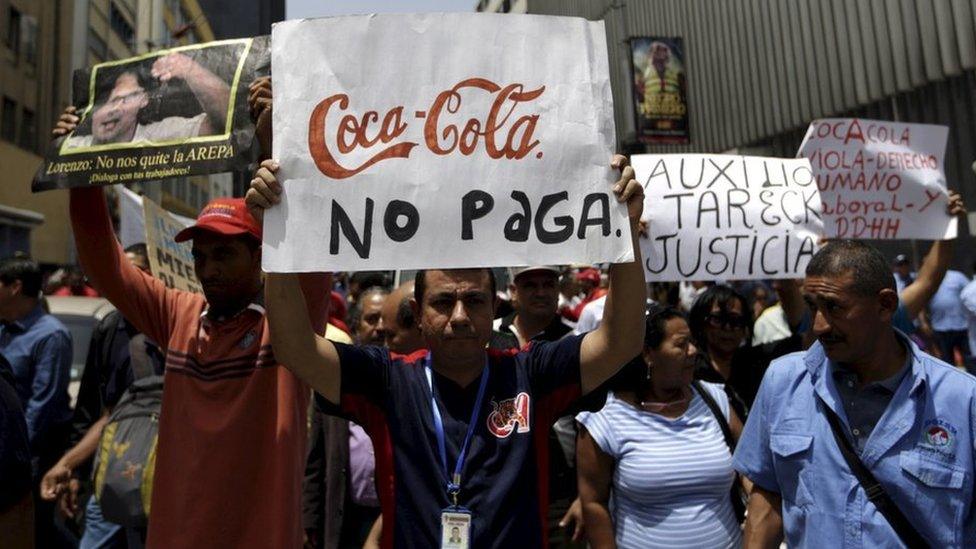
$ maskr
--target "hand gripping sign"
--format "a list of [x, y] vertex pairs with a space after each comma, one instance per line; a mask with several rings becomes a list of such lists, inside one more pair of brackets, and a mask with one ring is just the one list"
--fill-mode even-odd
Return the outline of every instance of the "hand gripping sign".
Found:
[[631, 160], [638, 180], [645, 188], [644, 216], [648, 223], [648, 238], [641, 239], [646, 281], [743, 280], [804, 277], [806, 265], [815, 252], [823, 227], [820, 211], [820, 197], [808, 160], [695, 154], [691, 155], [636, 155]]
[[274, 76], [273, 155], [281, 165], [278, 176], [285, 189], [282, 203], [265, 216], [263, 268], [273, 272], [491, 266], [581, 262], [632, 261], [627, 210], [609, 194], [616, 175], [608, 166], [615, 140], [604, 25], [575, 18], [473, 14], [359, 16], [284, 22], [273, 26], [272, 59]]
[[957, 237], [957, 220], [946, 213], [948, 196], [944, 171], [944, 159], [948, 130], [946, 126], [922, 124], [909, 124], [863, 119], [821, 119], [812, 122], [797, 155], [809, 159], [821, 194], [826, 235], [833, 238], [878, 239], [947, 239]]

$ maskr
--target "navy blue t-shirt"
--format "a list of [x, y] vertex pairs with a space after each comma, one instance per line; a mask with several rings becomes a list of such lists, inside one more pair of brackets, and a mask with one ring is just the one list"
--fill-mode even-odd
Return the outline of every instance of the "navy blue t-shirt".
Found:
[[[489, 382], [463, 470], [459, 503], [472, 511], [472, 547], [542, 547], [545, 541], [548, 483], [548, 432], [551, 425], [580, 394], [580, 335], [555, 342], [535, 342], [523, 351], [488, 351]], [[341, 411], [366, 429], [373, 442], [376, 461], [376, 483], [383, 513], [383, 546], [428, 548], [440, 545], [441, 511], [449, 505], [446, 475], [440, 461], [432, 415], [430, 393], [424, 369], [426, 350], [406, 356], [392, 355], [384, 348], [336, 344], [341, 363]], [[469, 423], [479, 384], [478, 379], [465, 388], [433, 372], [434, 391], [444, 423], [448, 464], [452, 470]]]

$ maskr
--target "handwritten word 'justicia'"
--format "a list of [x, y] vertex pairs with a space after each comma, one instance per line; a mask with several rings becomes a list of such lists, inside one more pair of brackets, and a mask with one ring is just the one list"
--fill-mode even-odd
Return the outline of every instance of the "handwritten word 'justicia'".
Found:
[[[416, 111], [414, 117], [424, 119], [423, 135], [426, 148], [436, 155], [458, 154], [469, 156], [481, 147], [491, 159], [522, 159], [540, 144], [533, 136], [540, 114], [526, 114], [513, 118], [514, 111], [520, 104], [531, 102], [543, 94], [545, 86], [526, 91], [523, 84], [513, 83], [503, 87], [485, 78], [469, 78], [438, 94], [427, 111]], [[313, 110], [309, 121], [308, 140], [309, 150], [318, 169], [326, 176], [335, 179], [344, 179], [360, 173], [378, 162], [393, 158], [407, 158], [419, 143], [400, 139], [409, 126], [404, 117], [404, 106], [394, 107], [382, 116], [376, 111], [367, 111], [360, 117], [344, 112], [351, 106], [348, 94], [339, 93], [322, 100]], [[442, 123], [441, 115], [458, 113], [462, 107], [461, 89], [470, 88], [494, 95], [490, 109], [480, 117], [470, 117], [464, 124]], [[344, 166], [339, 157], [360, 149], [368, 150], [375, 147], [383, 147], [358, 166]], [[537, 152], [536, 157], [541, 158], [543, 153]]]

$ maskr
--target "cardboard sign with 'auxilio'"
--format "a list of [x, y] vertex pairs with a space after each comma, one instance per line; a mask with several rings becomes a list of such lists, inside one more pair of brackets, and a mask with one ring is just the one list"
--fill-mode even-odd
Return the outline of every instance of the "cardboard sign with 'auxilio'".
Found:
[[923, 124], [911, 124], [861, 119], [821, 119], [812, 122], [797, 155], [809, 159], [821, 194], [826, 236], [834, 238], [877, 239], [955, 239], [957, 232], [957, 220], [949, 216], [946, 210], [948, 195], [944, 170], [944, 160], [948, 131], [946, 126]]
[[279, 178], [285, 189], [282, 202], [265, 215], [263, 260], [265, 271], [280, 272], [614, 262], [633, 260], [627, 209], [615, 201], [610, 189], [617, 176], [608, 164], [614, 149], [614, 128], [604, 24], [575, 18], [477, 14], [363, 15], [276, 23], [271, 37], [274, 78], [274, 158], [280, 162]]
[[807, 263], [815, 252], [823, 228], [820, 198], [808, 160], [720, 155], [636, 155], [631, 160], [638, 180], [645, 188], [644, 217], [648, 224], [648, 238], [641, 240], [646, 279], [650, 281], [747, 280], [803, 277]]

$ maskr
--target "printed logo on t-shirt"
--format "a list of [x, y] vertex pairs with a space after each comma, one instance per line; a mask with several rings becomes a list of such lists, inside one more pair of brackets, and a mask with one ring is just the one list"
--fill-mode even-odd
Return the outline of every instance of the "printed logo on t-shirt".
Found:
[[487, 418], [487, 427], [492, 434], [499, 438], [507, 438], [517, 428], [517, 433], [525, 433], [530, 431], [530, 397], [526, 392], [521, 392], [514, 398], [503, 400], [499, 402], [491, 401], [493, 410]]
[[246, 332], [240, 341], [239, 341], [238, 345], [239, 349], [244, 350], [248, 349], [255, 342], [257, 338], [257, 333], [253, 329]]

